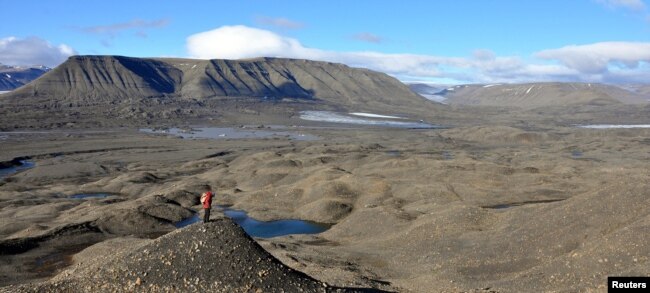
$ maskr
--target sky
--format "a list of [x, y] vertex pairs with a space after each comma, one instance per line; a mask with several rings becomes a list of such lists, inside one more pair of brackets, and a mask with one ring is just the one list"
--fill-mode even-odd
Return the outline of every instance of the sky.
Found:
[[337, 62], [384, 72], [403, 81], [452, 84], [475, 83], [509, 83], [558, 81], [616, 83], [648, 83], [650, 76], [650, 1], [636, 0], [550, 0], [542, 1], [500, 0], [483, 1], [467, 0], [441, 1], [336, 1], [291, 1], [249, 0], [227, 1], [133, 0], [129, 1], [53, 0], [0, 0], [0, 63], [8, 65], [44, 65], [53, 67], [63, 62], [71, 55], [119, 55], [139, 57], [174, 57], [208, 59], [236, 59], [258, 57], [285, 57]]

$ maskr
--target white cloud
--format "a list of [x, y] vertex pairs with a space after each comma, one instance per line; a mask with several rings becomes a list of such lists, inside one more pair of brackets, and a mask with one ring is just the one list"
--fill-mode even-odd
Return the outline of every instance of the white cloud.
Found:
[[598, 0], [596, 1], [600, 3], [613, 8], [619, 8], [617, 7], [638, 11], [642, 11], [646, 9], [646, 6], [644, 2], [640, 0]]
[[70, 56], [76, 54], [75, 50], [65, 44], [61, 44], [57, 46], [51, 44], [45, 40], [37, 37], [30, 37], [22, 39], [14, 37], [0, 38], [0, 63], [11, 65], [43, 65], [53, 67], [63, 62]]
[[260, 29], [253, 28], [241, 26], [224, 26], [217, 29], [192, 35], [187, 38], [187, 48], [191, 57], [205, 59], [217, 58], [230, 59], [237, 59], [264, 56], [303, 58], [309, 59], [320, 54], [319, 50], [306, 48], [295, 39], [283, 37], [272, 32]]
[[[269, 31], [240, 25], [238, 26], [225, 26], [209, 31], [195, 34], [187, 38], [187, 49], [190, 57], [204, 59], [220, 58], [225, 59], [239, 59], [259, 57], [277, 57], [307, 59], [344, 63], [353, 66], [366, 67], [392, 73], [404, 73], [415, 72], [426, 75], [436, 75], [436, 70], [431, 67], [445, 60], [434, 56], [406, 54], [387, 54], [375, 52], [341, 52], [329, 51], [305, 47], [296, 39], [285, 37]], [[448, 62], [454, 58], [447, 58]]]
[[624, 42], [602, 42], [585, 45], [572, 45], [557, 49], [546, 50], [538, 52], [536, 56], [545, 59], [557, 60], [569, 68], [577, 70], [583, 73], [594, 74], [607, 72], [612, 65], [621, 65], [628, 69], [638, 68], [641, 62], [650, 62], [650, 43]]
[[447, 82], [466, 83], [552, 81], [619, 82], [630, 80], [641, 80], [650, 77], [650, 69], [646, 65], [650, 57], [650, 43], [636, 43], [614, 42], [568, 47], [537, 52], [532, 57], [540, 58], [532, 62], [517, 56], [497, 56], [494, 52], [487, 50], [478, 50], [470, 57], [455, 57], [415, 54], [390, 54], [370, 51], [344, 52], [323, 50], [304, 46], [300, 41], [265, 30], [241, 26], [224, 26], [210, 31], [194, 34], [187, 38], [187, 50], [190, 57], [204, 59], [238, 59], [260, 57], [277, 57], [307, 59], [342, 63], [355, 67], [361, 67], [388, 73], [401, 79], [420, 80], [443, 80]]

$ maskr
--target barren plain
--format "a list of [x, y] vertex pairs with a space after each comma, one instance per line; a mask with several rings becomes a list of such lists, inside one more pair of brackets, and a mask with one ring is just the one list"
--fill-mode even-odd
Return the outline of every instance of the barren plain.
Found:
[[[296, 218], [334, 224], [328, 231], [313, 235], [298, 235], [256, 240], [284, 264], [332, 286], [373, 288], [408, 292], [493, 290], [501, 292], [605, 289], [607, 275], [649, 275], [650, 247], [647, 236], [650, 225], [649, 185], [650, 129], [597, 130], [560, 127], [533, 131], [505, 126], [462, 126], [454, 128], [425, 130], [359, 127], [299, 129], [321, 138], [313, 141], [296, 141], [283, 138], [259, 139], [183, 139], [173, 136], [144, 134], [134, 130], [118, 129], [96, 131], [54, 130], [41, 133], [4, 134], [2, 161], [23, 157], [36, 165], [5, 178], [0, 188], [2, 227], [2, 284], [9, 285], [47, 278], [66, 267], [85, 262], [82, 249], [109, 240], [130, 239], [139, 243], [177, 229], [172, 224], [199, 210], [198, 195], [204, 183], [216, 187], [216, 202], [243, 209], [256, 219], [267, 220]], [[71, 194], [100, 192], [111, 194], [105, 198], [71, 199]], [[117, 245], [108, 249], [97, 249], [92, 257], [132, 248]], [[147, 276], [140, 276], [142, 284], [148, 284]]]

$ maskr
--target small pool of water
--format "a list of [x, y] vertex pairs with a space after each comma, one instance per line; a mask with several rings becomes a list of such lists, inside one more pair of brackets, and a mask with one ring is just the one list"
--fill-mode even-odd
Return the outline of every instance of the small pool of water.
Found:
[[0, 168], [0, 178], [6, 177], [18, 172], [21, 171], [35, 167], [35, 163], [27, 160], [20, 160], [18, 165], [2, 168]]
[[239, 210], [225, 209], [223, 213], [241, 226], [249, 235], [253, 237], [267, 238], [295, 234], [314, 234], [323, 232], [331, 227], [330, 225], [300, 220], [293, 220], [260, 221], [247, 216], [246, 211]]
[[176, 128], [171, 128], [163, 130], [157, 130], [146, 128], [140, 129], [141, 132], [156, 134], [169, 134], [181, 137], [181, 138], [198, 139], [253, 139], [276, 138], [286, 138], [299, 141], [309, 141], [318, 140], [320, 137], [305, 133], [267, 129], [254, 129], [232, 128], [204, 127], [187, 130]]
[[575, 159], [580, 158], [583, 156], [583, 152], [580, 150], [572, 150], [571, 153], [571, 157]]
[[201, 219], [202, 214], [198, 213], [195, 213], [192, 217], [186, 218], [182, 220], [175, 223], [174, 224], [176, 228], [182, 228], [198, 222], [202, 221], [202, 217]]
[[[267, 238], [296, 234], [315, 234], [323, 232], [330, 228], [332, 225], [326, 224], [294, 219], [290, 220], [262, 221], [257, 220], [248, 216], [246, 212], [242, 210], [236, 210], [223, 206], [219, 206], [215, 210], [223, 213], [243, 228], [246, 233], [252, 237]], [[176, 228], [180, 228], [202, 221], [202, 213], [197, 213], [191, 217], [175, 223]]]
[[[300, 117], [303, 120], [324, 122], [359, 125], [400, 128], [413, 129], [431, 129], [446, 128], [442, 126], [430, 124], [423, 121], [401, 121], [373, 119], [366, 119], [345, 114], [327, 111], [302, 111]], [[373, 114], [363, 113], [367, 115], [360, 117], [373, 118], [389, 117], [388, 116]], [[395, 117], [402, 119], [401, 117]]]
[[384, 152], [389, 156], [393, 157], [397, 157], [401, 156], [401, 151], [397, 150], [391, 150]]
[[114, 194], [102, 193], [78, 193], [80, 194], [75, 194], [70, 196], [70, 198], [74, 199], [78, 199], [97, 198], [106, 198], [113, 195]]
[[446, 151], [442, 151], [442, 158], [445, 160], [453, 160], [454, 158], [454, 154], [452, 152], [445, 150]]
[[592, 125], [578, 125], [576, 126], [580, 128], [597, 129], [623, 129], [642, 128], [650, 128], [650, 124], [623, 124], [619, 125], [613, 124], [596, 124]]
[[498, 210], [503, 210], [515, 207], [518, 207], [526, 205], [551, 203], [556, 202], [562, 201], [565, 199], [549, 199], [545, 200], [538, 200], [519, 202], [501, 204], [489, 206], [483, 206], [483, 208]]
[[385, 115], [369, 113], [357, 112], [353, 112], [348, 114], [362, 117], [374, 118], [385, 119], [405, 119], [405, 118], [397, 116]]
[[485, 208], [494, 209], [505, 209], [517, 206], [521, 206], [517, 204], [498, 204], [500, 205], [496, 205], [487, 207]]
[[64, 248], [58, 248], [46, 255], [37, 258], [32, 265], [32, 271], [36, 273], [38, 276], [45, 277], [49, 277], [66, 268], [73, 264], [73, 258], [74, 254], [78, 253], [84, 249], [94, 244], [94, 243], [85, 243], [72, 245]]

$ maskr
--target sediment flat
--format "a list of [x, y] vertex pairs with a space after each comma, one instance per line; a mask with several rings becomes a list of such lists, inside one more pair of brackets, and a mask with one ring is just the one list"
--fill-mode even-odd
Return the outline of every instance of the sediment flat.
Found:
[[[191, 236], [206, 228], [217, 236], [196, 241], [209, 241], [213, 249], [231, 250], [249, 246], [242, 236], [231, 242], [199, 223], [179, 230], [173, 224], [192, 215], [201, 208], [198, 199], [202, 186], [209, 183], [216, 191], [215, 204], [229, 204], [259, 220], [302, 219], [334, 225], [324, 233], [254, 240], [271, 255], [290, 270], [305, 273], [297, 283], [331, 288], [368, 288], [404, 292], [500, 292], [605, 290], [607, 275], [650, 275], [650, 195], [650, 145], [648, 129], [584, 129], [567, 127], [521, 128], [499, 125], [420, 130], [360, 127], [340, 128], [312, 128], [304, 131], [322, 139], [311, 141], [297, 141], [286, 138], [198, 140], [141, 133], [134, 129], [58, 130], [54, 132], [2, 134], [0, 160], [6, 162], [18, 157], [28, 158], [35, 166], [2, 179], [0, 186], [0, 284], [3, 290], [48, 288], [76, 284], [70, 276], [89, 279], [94, 267], [106, 272], [114, 270], [120, 289], [138, 286], [169, 286], [146, 266], [134, 272], [119, 271], [131, 260], [153, 261], [143, 251], [188, 232]], [[200, 279], [241, 289], [247, 284], [262, 289], [279, 284], [284, 267], [270, 283], [245, 283], [218, 274]], [[191, 257], [180, 244], [177, 248], [165, 246], [174, 255], [183, 255], [184, 266], [192, 266]], [[99, 192], [111, 194], [100, 198], [71, 198], [74, 194]], [[258, 266], [242, 257], [243, 268]], [[114, 253], [129, 257], [106, 259]], [[212, 263], [194, 259], [208, 268]]]

